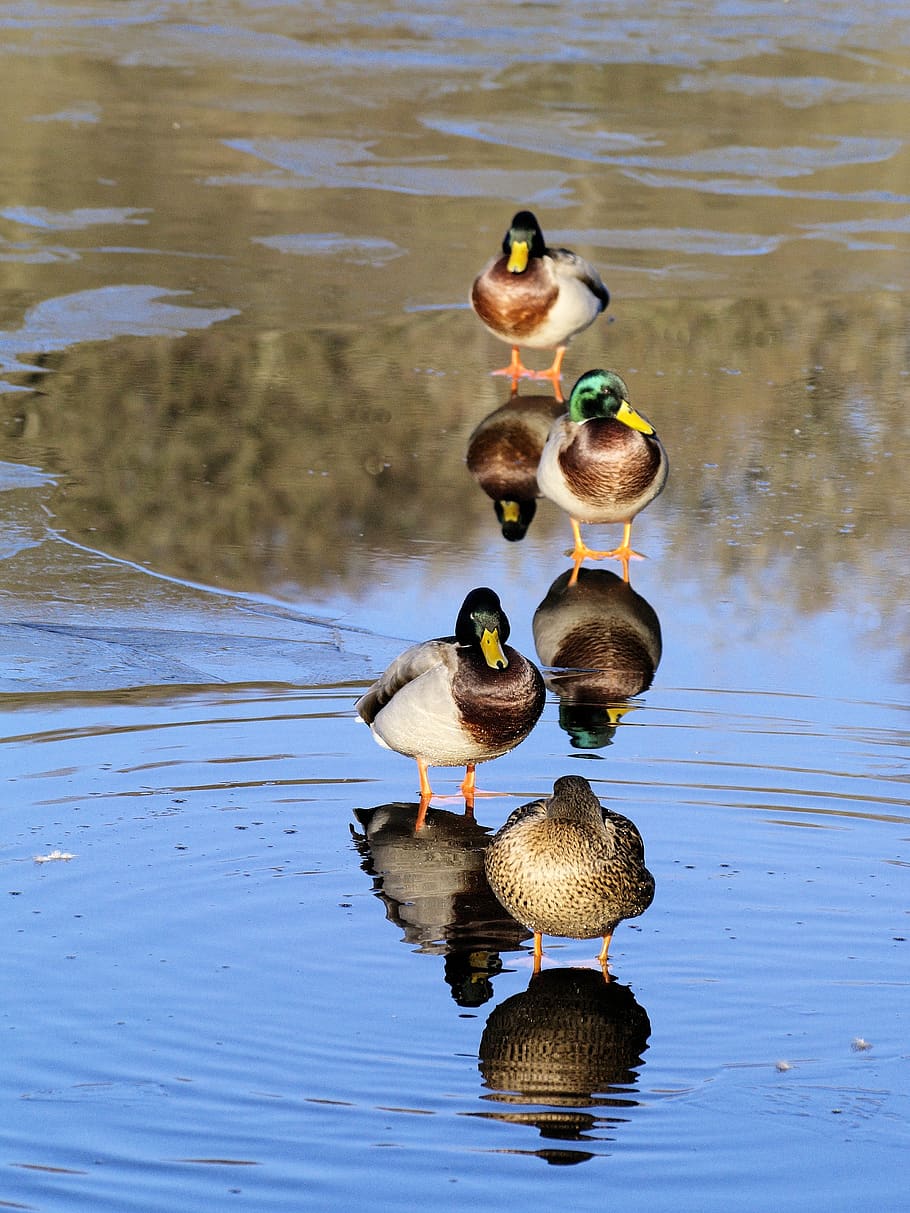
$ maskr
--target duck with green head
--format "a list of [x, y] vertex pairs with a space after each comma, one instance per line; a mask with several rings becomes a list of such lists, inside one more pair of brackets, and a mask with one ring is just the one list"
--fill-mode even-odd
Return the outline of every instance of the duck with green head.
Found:
[[603, 937], [599, 959], [606, 978], [609, 948], [613, 932], [620, 921], [641, 915], [653, 901], [655, 880], [644, 864], [644, 846], [638, 828], [627, 818], [602, 806], [586, 778], [565, 775], [555, 781], [552, 796], [516, 808], [491, 841], [485, 855], [485, 870], [490, 887], [505, 909], [534, 935], [534, 973], [540, 971], [543, 935], [584, 939]]
[[[536, 472], [541, 493], [569, 514], [573, 532], [575, 573], [584, 559], [617, 558], [623, 562], [624, 578], [628, 579], [628, 560], [643, 557], [632, 549], [630, 540], [632, 521], [663, 490], [668, 474], [667, 454], [651, 423], [629, 404], [626, 384], [616, 371], [593, 368], [582, 375], [572, 389], [567, 413], [553, 423]], [[610, 551], [591, 550], [582, 540], [579, 523], [620, 523], [625, 526], [622, 543]]]
[[455, 635], [414, 644], [393, 661], [376, 682], [358, 699], [354, 707], [380, 745], [417, 760], [423, 813], [417, 822], [420, 827], [432, 791], [428, 776], [428, 766], [466, 766], [466, 773], [460, 789], [470, 807], [475, 795], [475, 764], [507, 754], [529, 734], [543, 711], [545, 696], [544, 680], [535, 665], [506, 643], [511, 628], [495, 591], [482, 586], [468, 593], [456, 617]]
[[[514, 216], [502, 244], [502, 254], [493, 257], [473, 283], [470, 305], [491, 334], [512, 346], [511, 364], [492, 373], [510, 376], [514, 386], [521, 377], [550, 380], [560, 401], [561, 366], [567, 345], [573, 337], [588, 327], [609, 305], [609, 293], [595, 269], [579, 255], [565, 248], [548, 248], [535, 214], [522, 210]], [[556, 350], [552, 365], [545, 371], [531, 371], [521, 363], [520, 348]]]

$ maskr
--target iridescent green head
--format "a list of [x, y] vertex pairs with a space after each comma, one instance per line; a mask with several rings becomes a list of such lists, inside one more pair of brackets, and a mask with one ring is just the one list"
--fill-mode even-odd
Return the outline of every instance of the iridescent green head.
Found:
[[655, 434], [654, 429], [647, 420], [631, 407], [628, 401], [628, 388], [619, 374], [612, 370], [594, 369], [584, 373], [575, 384], [570, 395], [568, 410], [571, 420], [579, 424], [596, 418], [616, 420], [647, 435]]

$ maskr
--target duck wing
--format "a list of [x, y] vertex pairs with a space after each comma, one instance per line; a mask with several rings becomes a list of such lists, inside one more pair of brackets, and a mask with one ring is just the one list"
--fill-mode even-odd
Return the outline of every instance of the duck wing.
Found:
[[547, 254], [553, 262], [557, 277], [569, 277], [578, 279], [601, 301], [603, 311], [608, 306], [610, 297], [608, 290], [595, 269], [581, 256], [570, 250], [562, 248], [548, 248]]
[[613, 855], [620, 854], [626, 859], [644, 867], [644, 842], [636, 825], [628, 818], [604, 807], [602, 808], [605, 829]]
[[525, 804], [513, 810], [501, 828], [497, 836], [505, 834], [519, 824], [528, 820], [545, 819], [548, 802], [547, 797]]
[[451, 666], [454, 655], [454, 638], [441, 638], [415, 644], [403, 652], [391, 663], [380, 677], [355, 703], [355, 709], [367, 724], [372, 724], [381, 709], [386, 706], [398, 691], [421, 676], [441, 665]]

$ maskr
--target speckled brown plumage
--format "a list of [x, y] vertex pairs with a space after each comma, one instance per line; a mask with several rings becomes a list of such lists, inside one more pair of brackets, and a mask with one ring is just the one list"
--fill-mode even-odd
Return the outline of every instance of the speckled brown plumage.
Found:
[[636, 826], [628, 819], [602, 806], [586, 780], [578, 776], [565, 776], [556, 780], [552, 797], [527, 804], [515, 810], [494, 837], [487, 852], [485, 864], [488, 882], [501, 903], [517, 920], [535, 934], [535, 955], [539, 957], [539, 938], [542, 934], [573, 938], [604, 937], [601, 960], [605, 967], [610, 937], [618, 922], [644, 913], [654, 897], [654, 880], [644, 863], [644, 846]]
[[[557, 1115], [560, 1130], [575, 1134], [591, 1130], [590, 1116], [580, 1109], [602, 1107], [612, 1096], [628, 1101], [647, 1047], [651, 1026], [646, 1010], [639, 1004], [629, 987], [616, 981], [606, 983], [591, 969], [553, 968], [534, 975], [527, 989], [504, 1000], [490, 1012], [478, 1049], [481, 1073], [495, 1103], [541, 1105], [551, 1128]], [[524, 1123], [538, 1119], [530, 1113]], [[515, 1114], [509, 1109], [506, 1118]]]

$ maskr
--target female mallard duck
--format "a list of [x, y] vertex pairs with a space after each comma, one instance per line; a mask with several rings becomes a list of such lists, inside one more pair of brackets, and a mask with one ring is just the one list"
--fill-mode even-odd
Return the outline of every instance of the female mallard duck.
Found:
[[[547, 247], [537, 218], [529, 210], [515, 214], [502, 245], [502, 255], [492, 259], [473, 283], [471, 305], [483, 324], [495, 336], [513, 346], [510, 365], [492, 373], [510, 376], [514, 385], [521, 376], [551, 380], [558, 395], [562, 361], [569, 341], [590, 325], [609, 304], [609, 293], [595, 269], [581, 257], [567, 249]], [[546, 371], [533, 372], [522, 365], [519, 352], [521, 346], [534, 349], [556, 349], [554, 361]]]
[[476, 427], [469, 438], [466, 456], [467, 469], [487, 495], [493, 499], [495, 511], [505, 539], [515, 542], [523, 538], [536, 512], [536, 499], [540, 494], [536, 476], [539, 460], [553, 421], [562, 414], [565, 406], [548, 395], [513, 395], [508, 402], [485, 417]]
[[[542, 494], [569, 513], [575, 543], [571, 553], [577, 570], [584, 559], [618, 558], [623, 562], [624, 576], [628, 580], [628, 560], [642, 557], [630, 547], [632, 519], [661, 493], [668, 476], [668, 461], [664, 448], [651, 424], [628, 404], [628, 390], [622, 378], [615, 372], [596, 368], [583, 374], [572, 389], [567, 412], [553, 424], [538, 466], [538, 482]], [[610, 551], [593, 551], [581, 539], [579, 523], [624, 523], [622, 545]]]
[[534, 972], [540, 971], [542, 934], [582, 939], [604, 937], [599, 959], [606, 977], [610, 939], [618, 922], [641, 915], [653, 901], [654, 880], [644, 863], [644, 846], [638, 830], [628, 818], [602, 807], [586, 779], [578, 776], [564, 776], [555, 781], [553, 796], [517, 808], [492, 839], [485, 856], [486, 876], [495, 895], [512, 916], [534, 934]]
[[466, 774], [460, 788], [469, 804], [474, 800], [475, 764], [504, 755], [520, 743], [530, 732], [541, 714], [546, 696], [543, 680], [535, 665], [507, 644], [510, 627], [497, 595], [489, 588], [476, 588], [467, 595], [457, 617], [454, 636], [429, 640], [412, 646], [399, 656], [354, 706], [381, 745], [417, 760], [423, 809], [432, 794], [427, 772], [428, 766], [466, 766]]

